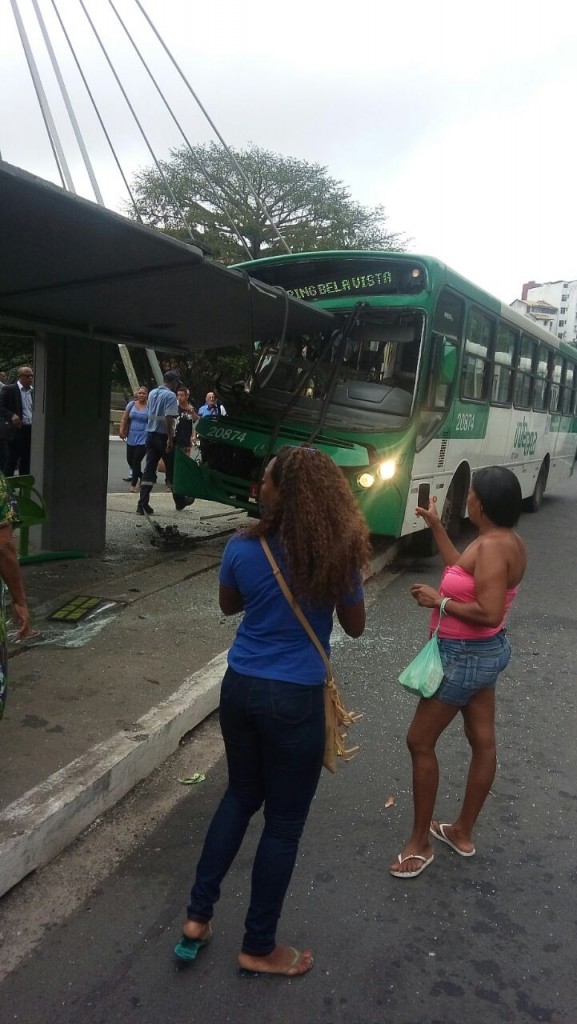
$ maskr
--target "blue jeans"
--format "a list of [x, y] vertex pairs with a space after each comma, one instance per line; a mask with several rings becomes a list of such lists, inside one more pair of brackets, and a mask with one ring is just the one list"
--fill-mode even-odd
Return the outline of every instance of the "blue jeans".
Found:
[[498, 675], [509, 663], [511, 656], [511, 647], [506, 633], [504, 629], [492, 637], [480, 640], [455, 640], [439, 637], [439, 648], [444, 674], [440, 687], [434, 695], [438, 700], [454, 706], [463, 707], [478, 690], [488, 687], [495, 687]]
[[264, 826], [253, 863], [250, 906], [245, 921], [243, 952], [255, 956], [267, 955], [275, 948], [277, 924], [294, 867], [300, 839], [320, 776], [324, 747], [324, 719], [323, 686], [305, 685], [240, 675], [229, 667], [224, 676], [221, 693], [220, 720], [225, 746], [229, 777], [228, 787], [210, 825], [199, 862], [187, 912], [189, 920], [205, 922], [212, 918], [214, 905], [220, 896], [220, 886], [240, 847], [251, 817], [264, 804]]

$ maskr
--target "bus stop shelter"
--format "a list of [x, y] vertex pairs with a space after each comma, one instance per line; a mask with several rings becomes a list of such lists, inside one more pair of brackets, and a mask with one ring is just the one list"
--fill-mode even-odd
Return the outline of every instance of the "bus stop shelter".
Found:
[[327, 327], [330, 315], [207, 258], [200, 249], [118, 215], [0, 160], [0, 334], [22, 332], [35, 338], [35, 385], [31, 469], [50, 514], [34, 539], [44, 551], [101, 551], [105, 542], [110, 400], [110, 371], [115, 345], [139, 346], [173, 353], [234, 345], [249, 346], [254, 338], [281, 336], [285, 322], [289, 330], [317, 331]]

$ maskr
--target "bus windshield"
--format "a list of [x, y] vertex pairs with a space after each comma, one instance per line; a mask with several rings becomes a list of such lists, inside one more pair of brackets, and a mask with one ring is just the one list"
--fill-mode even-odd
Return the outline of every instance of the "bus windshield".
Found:
[[409, 419], [413, 408], [422, 337], [424, 332], [424, 314], [414, 310], [368, 310], [347, 338], [338, 329], [330, 335], [288, 337], [257, 342], [255, 346], [255, 368], [248, 389], [265, 408], [280, 408], [292, 399], [291, 408], [293, 418], [314, 418], [321, 404], [329, 403], [325, 420], [335, 425], [346, 423], [349, 429], [360, 428], [370, 423], [380, 429], [397, 429]]

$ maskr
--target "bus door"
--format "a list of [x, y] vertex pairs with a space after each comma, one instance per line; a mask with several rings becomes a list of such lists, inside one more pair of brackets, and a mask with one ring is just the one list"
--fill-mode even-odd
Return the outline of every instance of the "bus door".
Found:
[[417, 452], [423, 450], [439, 430], [450, 412], [455, 390], [464, 319], [464, 301], [448, 288], [444, 288], [440, 293], [433, 316], [432, 327], [425, 357], [421, 359], [420, 373], [426, 384], [421, 389], [421, 404], [416, 445]]

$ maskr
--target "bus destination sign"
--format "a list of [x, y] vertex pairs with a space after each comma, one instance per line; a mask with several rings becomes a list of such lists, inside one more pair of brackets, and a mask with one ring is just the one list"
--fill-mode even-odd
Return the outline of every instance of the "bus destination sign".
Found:
[[266, 283], [284, 288], [291, 297], [307, 301], [367, 295], [413, 294], [426, 288], [426, 273], [423, 265], [411, 260], [363, 259], [333, 259], [288, 260], [280, 264], [249, 268], [249, 273]]
[[370, 292], [379, 293], [388, 293], [393, 283], [393, 274], [389, 271], [384, 271], [320, 281], [293, 288], [287, 288], [287, 293], [293, 297], [306, 300], [332, 296], [342, 296], [350, 293], [359, 294], [366, 294]]

